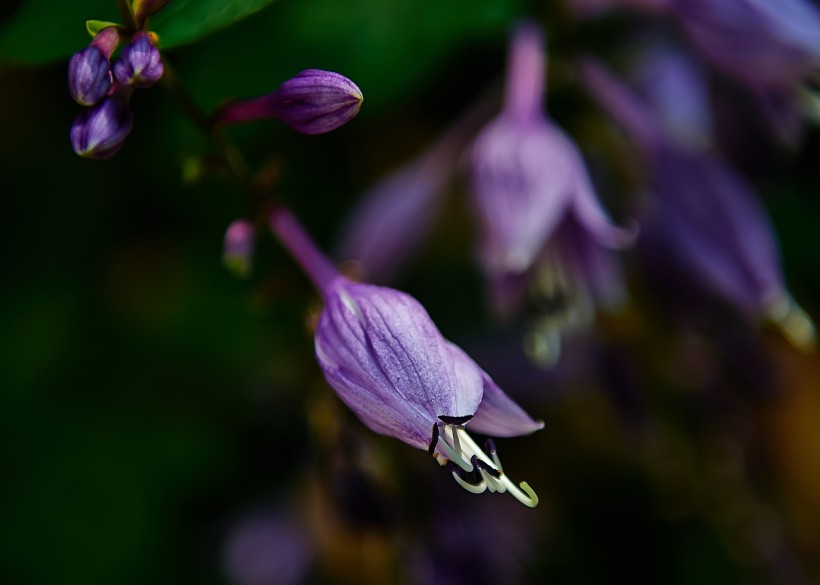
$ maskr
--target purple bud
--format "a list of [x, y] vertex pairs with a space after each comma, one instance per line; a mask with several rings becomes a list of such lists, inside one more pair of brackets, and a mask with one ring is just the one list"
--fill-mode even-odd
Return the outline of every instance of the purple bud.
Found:
[[83, 111], [75, 120], [70, 133], [72, 147], [77, 154], [84, 157], [95, 159], [103, 159], [111, 157], [118, 152], [132, 128], [132, 117], [126, 101], [123, 96], [113, 95], [97, 105]]
[[141, 31], [133, 35], [131, 44], [123, 48], [119, 60], [113, 65], [114, 73], [118, 82], [124, 86], [128, 86], [140, 88], [146, 88], [155, 84], [163, 76], [163, 66], [159, 50], [153, 45], [149, 33]]
[[241, 277], [247, 277], [251, 269], [255, 243], [255, 229], [252, 223], [246, 220], [236, 220], [229, 225], [225, 234], [223, 252], [223, 262], [232, 272]]
[[238, 123], [263, 118], [276, 118], [298, 131], [307, 134], [320, 134], [332, 131], [350, 121], [360, 110], [363, 99], [361, 91], [351, 80], [339, 74], [315, 69], [303, 71], [293, 78], [285, 82], [273, 93], [257, 98], [229, 103], [221, 109], [217, 116], [217, 121], [221, 123]]
[[112, 87], [113, 81], [109, 59], [101, 49], [92, 44], [81, 51], [74, 54], [69, 63], [68, 85], [72, 98], [78, 103], [85, 106], [92, 106], [108, 95]]

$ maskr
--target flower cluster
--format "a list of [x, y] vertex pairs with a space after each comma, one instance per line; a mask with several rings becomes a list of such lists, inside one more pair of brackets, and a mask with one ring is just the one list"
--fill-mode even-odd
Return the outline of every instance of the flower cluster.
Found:
[[69, 90], [75, 101], [86, 108], [74, 121], [70, 136], [73, 149], [80, 156], [95, 159], [109, 158], [118, 152], [131, 131], [133, 123], [129, 102], [134, 89], [151, 87], [163, 76], [163, 65], [160, 53], [156, 46], [156, 37], [145, 31], [136, 31], [121, 51], [119, 57], [112, 65], [111, 58], [120, 41], [122, 32], [117, 26], [109, 26], [98, 32], [89, 46], [73, 56], [70, 62], [68, 80]]

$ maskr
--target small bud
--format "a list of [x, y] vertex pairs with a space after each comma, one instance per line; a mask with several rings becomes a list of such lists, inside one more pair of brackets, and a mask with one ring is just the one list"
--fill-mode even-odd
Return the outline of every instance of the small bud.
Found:
[[73, 149], [80, 156], [93, 159], [103, 159], [111, 157], [118, 152], [132, 128], [132, 117], [125, 98], [119, 95], [113, 95], [97, 105], [83, 111], [75, 120], [70, 132], [70, 136]]
[[244, 278], [250, 274], [255, 244], [255, 230], [252, 223], [246, 220], [236, 220], [229, 225], [225, 234], [223, 250], [223, 262], [226, 267], [237, 276]]
[[149, 33], [140, 31], [134, 35], [130, 44], [123, 48], [120, 58], [114, 65], [114, 74], [118, 82], [123, 85], [141, 88], [146, 88], [155, 84], [163, 76], [163, 66], [160, 53], [151, 40]]
[[363, 96], [361, 90], [349, 79], [339, 74], [315, 69], [303, 71], [293, 78], [285, 82], [274, 92], [263, 97], [229, 103], [218, 112], [217, 121], [221, 123], [236, 123], [271, 117], [276, 118], [298, 131], [307, 134], [319, 134], [329, 132], [345, 124], [356, 116], [361, 107]]
[[78, 103], [85, 106], [92, 106], [101, 100], [110, 92], [113, 82], [109, 60], [101, 49], [92, 44], [72, 57], [69, 64], [68, 85], [72, 98]]

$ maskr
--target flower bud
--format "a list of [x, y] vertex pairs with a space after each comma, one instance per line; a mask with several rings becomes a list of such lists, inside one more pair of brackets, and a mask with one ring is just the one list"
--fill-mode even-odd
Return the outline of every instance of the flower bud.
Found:
[[308, 134], [318, 134], [331, 131], [347, 123], [359, 112], [363, 99], [362, 91], [350, 80], [340, 74], [312, 69], [304, 71], [281, 85], [272, 95], [272, 101], [279, 119], [298, 131]]
[[225, 235], [223, 249], [223, 262], [228, 269], [239, 277], [247, 277], [251, 269], [255, 243], [255, 230], [253, 224], [246, 220], [236, 220], [229, 225]]
[[332, 131], [350, 121], [359, 112], [363, 99], [362, 91], [350, 80], [340, 74], [314, 69], [303, 71], [293, 78], [285, 82], [273, 93], [257, 98], [230, 103], [223, 107], [217, 115], [217, 121], [221, 123], [238, 123], [263, 118], [277, 118], [299, 132], [307, 134], [320, 134]]
[[81, 51], [74, 54], [69, 63], [68, 85], [72, 98], [81, 105], [92, 106], [105, 97], [111, 89], [113, 82], [110, 64], [108, 58], [100, 48], [92, 44]]
[[163, 76], [163, 66], [160, 53], [151, 40], [149, 33], [141, 31], [134, 35], [130, 44], [123, 48], [120, 58], [114, 65], [114, 74], [118, 83], [127, 86], [146, 88], [155, 84]]
[[83, 111], [75, 120], [70, 133], [70, 137], [73, 149], [79, 156], [95, 159], [103, 159], [111, 157], [118, 152], [132, 128], [132, 117], [125, 98], [120, 95], [113, 95], [97, 105]]

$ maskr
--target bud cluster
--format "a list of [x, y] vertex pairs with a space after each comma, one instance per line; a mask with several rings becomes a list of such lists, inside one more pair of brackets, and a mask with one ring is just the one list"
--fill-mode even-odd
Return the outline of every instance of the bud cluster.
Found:
[[89, 46], [74, 55], [69, 63], [68, 84], [71, 97], [86, 109], [76, 117], [70, 133], [72, 147], [79, 156], [95, 159], [109, 158], [118, 152], [132, 128], [133, 120], [128, 104], [134, 89], [151, 87], [163, 76], [163, 66], [160, 53], [155, 44], [155, 38], [150, 32], [138, 31], [132, 35], [129, 43], [123, 47], [117, 60], [112, 65], [111, 58], [120, 43], [122, 31], [117, 26], [110, 26], [98, 32]]

